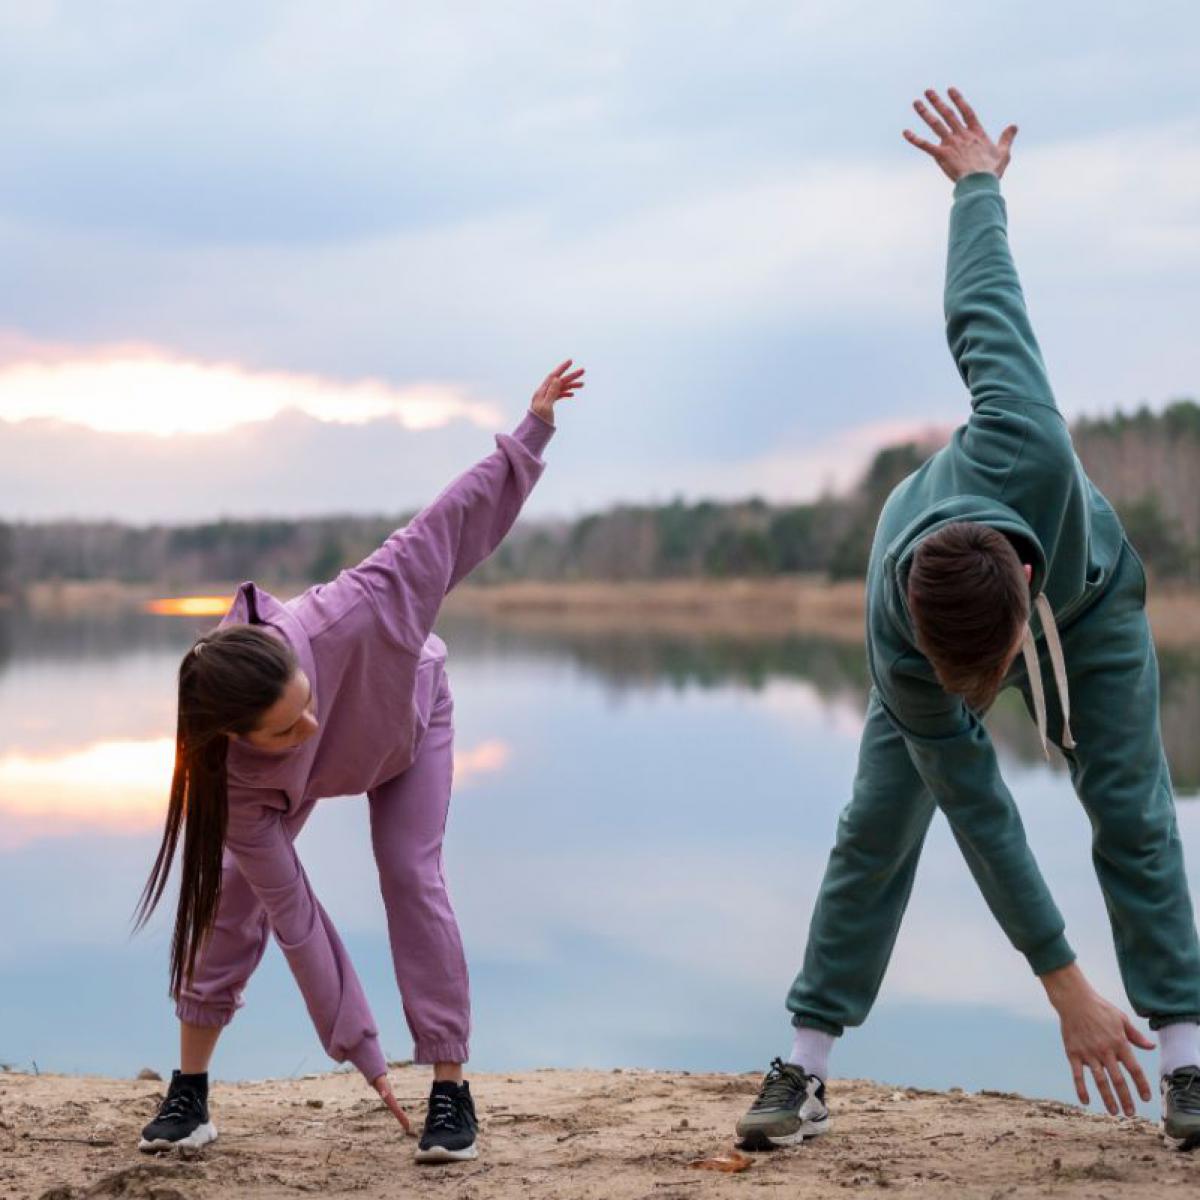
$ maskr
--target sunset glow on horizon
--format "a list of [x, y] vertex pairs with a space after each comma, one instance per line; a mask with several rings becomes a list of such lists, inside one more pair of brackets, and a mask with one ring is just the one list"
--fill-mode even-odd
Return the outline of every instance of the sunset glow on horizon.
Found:
[[229, 609], [233, 601], [234, 596], [189, 596], [163, 598], [147, 601], [143, 607], [144, 611], [155, 615], [193, 617], [223, 616]]
[[458, 418], [489, 430], [500, 420], [494, 405], [474, 398], [465, 386], [455, 382], [425, 381], [397, 386], [376, 378], [345, 381], [307, 373], [253, 369], [231, 361], [205, 363], [151, 348], [115, 347], [97, 352], [30, 354], [0, 364], [0, 421], [52, 420], [82, 426], [97, 432], [159, 436], [221, 434], [246, 424], [267, 421], [290, 409], [328, 424], [360, 424], [390, 418], [410, 430], [436, 429]]

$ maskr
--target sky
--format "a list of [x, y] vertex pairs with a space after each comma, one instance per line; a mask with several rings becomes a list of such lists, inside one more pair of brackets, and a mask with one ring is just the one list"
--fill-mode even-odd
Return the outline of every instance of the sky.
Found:
[[1062, 408], [1075, 416], [1200, 394], [1200, 91], [1200, 10], [1184, 2], [1129, 5], [850, 0], [833, 3], [409, 3], [23, 2], [0, 6], [0, 120], [5, 158], [0, 208], [0, 519], [70, 516], [179, 521], [233, 515], [408, 511], [433, 495], [518, 420], [542, 374], [567, 355], [588, 366], [589, 387], [561, 420], [530, 513], [566, 516], [623, 501], [751, 495], [798, 500], [851, 480], [877, 446], [961, 420], [966, 398], [944, 346], [939, 305], [950, 182], [900, 138], [922, 87], [960, 85], [991, 129], [1021, 125], [1006, 183], [1014, 252]]

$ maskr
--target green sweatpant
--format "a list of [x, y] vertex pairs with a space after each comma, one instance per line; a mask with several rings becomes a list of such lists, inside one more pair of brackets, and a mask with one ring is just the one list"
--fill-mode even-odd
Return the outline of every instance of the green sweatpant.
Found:
[[[1154, 1027], [1180, 1020], [1200, 1021], [1200, 951], [1175, 814], [1170, 777], [1160, 735], [1158, 666], [1145, 610], [1145, 574], [1127, 543], [1110, 585], [1086, 612], [1061, 632], [1068, 677], [1075, 750], [1065, 752], [1075, 789], [1091, 822], [1093, 860], [1110, 919], [1119, 965], [1131, 1006]], [[795, 1023], [838, 1035], [865, 1020], [880, 987], [901, 922], [935, 804], [912, 763], [904, 740], [873, 695], [868, 710], [852, 798], [839, 819], [837, 837], [812, 917], [803, 966], [786, 1001]], [[1051, 738], [1059, 745], [1062, 719], [1055, 688], [1047, 687]], [[1021, 667], [1012, 677], [1031, 705], [1028, 681]], [[1043, 678], [1053, 678], [1044, 655]]]

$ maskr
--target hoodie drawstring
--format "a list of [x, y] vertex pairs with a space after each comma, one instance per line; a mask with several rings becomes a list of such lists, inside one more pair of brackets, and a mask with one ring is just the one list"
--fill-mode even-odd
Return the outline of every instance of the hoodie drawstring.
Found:
[[[1035, 607], [1041, 620], [1063, 717], [1062, 745], [1066, 749], [1074, 749], [1076, 745], [1070, 729], [1070, 701], [1064, 656], [1052, 608], [1045, 594], [1041, 592], [1035, 600]], [[1024, 634], [1022, 649], [1033, 698], [1037, 726], [1046, 756], [1050, 758], [1048, 737], [1045, 695], [1039, 661], [1031, 626], [1027, 626]]]

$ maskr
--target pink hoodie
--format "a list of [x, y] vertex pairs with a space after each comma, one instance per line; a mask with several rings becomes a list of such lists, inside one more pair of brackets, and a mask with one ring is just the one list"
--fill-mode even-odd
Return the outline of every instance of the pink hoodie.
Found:
[[287, 751], [267, 752], [235, 740], [228, 753], [229, 818], [221, 904], [216, 927], [176, 1008], [179, 1018], [193, 1025], [225, 1025], [241, 1002], [241, 991], [263, 952], [262, 912], [285, 954], [326, 1052], [338, 1062], [349, 1060], [371, 1081], [387, 1069], [372, 1014], [347, 952], [315, 896], [292, 842], [320, 798], [362, 793], [403, 772], [411, 764], [426, 728], [445, 660], [445, 644], [431, 632], [445, 594], [500, 545], [545, 467], [540, 456], [555, 430], [530, 411], [511, 435], [496, 436], [497, 449], [456, 481], [361, 564], [283, 604], [251, 583], [244, 583], [223, 623], [252, 623], [271, 627], [290, 644], [313, 687], [313, 707], [321, 727], [311, 739]]

